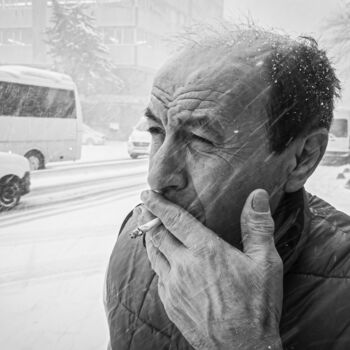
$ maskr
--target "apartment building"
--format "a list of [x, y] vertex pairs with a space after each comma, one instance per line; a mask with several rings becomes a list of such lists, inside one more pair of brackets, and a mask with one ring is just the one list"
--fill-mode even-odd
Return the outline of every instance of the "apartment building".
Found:
[[[109, 48], [115, 63], [121, 66], [130, 66], [153, 70], [157, 68], [164, 60], [167, 54], [166, 39], [186, 26], [196, 21], [204, 21], [215, 18], [222, 18], [223, 12], [223, 0], [74, 0], [60, 0], [64, 4], [83, 3], [87, 5], [89, 13], [96, 19], [96, 25], [103, 34], [105, 43]], [[50, 57], [46, 54], [47, 49], [45, 41], [45, 31], [51, 24], [52, 2], [47, 0], [0, 0], [0, 64], [21, 64], [45, 67], [50, 65]]]

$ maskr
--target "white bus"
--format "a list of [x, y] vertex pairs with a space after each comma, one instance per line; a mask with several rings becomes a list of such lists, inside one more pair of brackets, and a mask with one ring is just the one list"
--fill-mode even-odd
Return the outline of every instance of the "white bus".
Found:
[[29, 159], [32, 170], [44, 168], [47, 162], [74, 160], [80, 159], [81, 153], [82, 121], [81, 107], [76, 87], [71, 78], [67, 75], [44, 70], [21, 66], [0, 66], [0, 151], [15, 153], [23, 155]]
[[334, 118], [330, 129], [329, 136], [329, 140], [326, 152], [326, 158], [331, 159], [339, 159], [350, 160], [350, 108], [336, 108], [334, 114]]

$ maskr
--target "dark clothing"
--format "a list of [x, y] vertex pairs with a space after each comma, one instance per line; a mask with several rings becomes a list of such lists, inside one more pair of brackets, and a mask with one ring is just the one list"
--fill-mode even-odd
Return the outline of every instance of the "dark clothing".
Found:
[[[276, 226], [275, 239], [277, 248], [284, 262], [284, 301], [280, 332], [285, 349], [350, 350], [350, 217], [336, 210], [323, 200], [308, 194], [302, 190], [287, 197], [274, 216]], [[151, 268], [141, 239], [130, 240], [128, 233], [136, 227], [137, 223], [131, 213], [127, 219], [111, 256], [106, 278], [106, 295], [105, 306], [109, 324], [111, 349], [118, 350], [192, 349], [173, 323], [168, 319], [157, 292], [157, 277]]]

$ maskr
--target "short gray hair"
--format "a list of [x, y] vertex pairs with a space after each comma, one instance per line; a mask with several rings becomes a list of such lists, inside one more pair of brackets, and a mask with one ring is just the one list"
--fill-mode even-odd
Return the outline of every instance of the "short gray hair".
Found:
[[284, 33], [280, 33], [259, 27], [252, 23], [241, 25], [223, 23], [217, 26], [199, 25], [189, 28], [177, 38], [178, 42], [178, 49], [183, 50], [224, 48], [229, 54], [238, 48], [243, 49], [245, 58], [251, 59], [254, 66], [259, 59], [268, 87], [267, 91], [269, 95], [265, 106], [269, 119], [267, 125], [270, 143], [272, 151], [280, 153], [297, 137], [308, 133], [313, 129], [323, 127], [329, 130], [332, 120], [335, 99], [340, 96], [340, 84], [330, 61], [327, 57], [325, 51], [319, 48], [315, 38], [302, 36], [295, 39]]

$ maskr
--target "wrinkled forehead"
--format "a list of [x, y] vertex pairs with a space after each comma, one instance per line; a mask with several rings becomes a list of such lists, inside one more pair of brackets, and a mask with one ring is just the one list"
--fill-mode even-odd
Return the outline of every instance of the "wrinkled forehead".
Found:
[[260, 108], [262, 103], [260, 98], [266, 95], [268, 85], [264, 76], [263, 58], [258, 55], [248, 56], [248, 54], [239, 50], [230, 52], [224, 49], [188, 49], [175, 57], [162, 68], [155, 79], [152, 91], [151, 107], [155, 105], [156, 109], [171, 115], [182, 110], [194, 111], [199, 109], [206, 110], [207, 114], [220, 112], [220, 115], [229, 118], [234, 114], [238, 114], [254, 104], [256, 108]]

